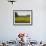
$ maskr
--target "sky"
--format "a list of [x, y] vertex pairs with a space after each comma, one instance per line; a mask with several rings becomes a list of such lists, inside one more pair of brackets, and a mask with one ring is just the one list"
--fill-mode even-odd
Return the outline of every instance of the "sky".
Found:
[[31, 17], [31, 11], [16, 11], [20, 17], [21, 16], [24, 15], [25, 16], [26, 15], [30, 15]]

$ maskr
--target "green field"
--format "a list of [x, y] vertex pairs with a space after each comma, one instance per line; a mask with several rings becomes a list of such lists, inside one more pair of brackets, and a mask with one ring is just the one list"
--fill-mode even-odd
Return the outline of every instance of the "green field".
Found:
[[15, 23], [30, 23], [30, 18], [31, 20], [30, 16], [18, 16], [20, 17], [15, 17]]

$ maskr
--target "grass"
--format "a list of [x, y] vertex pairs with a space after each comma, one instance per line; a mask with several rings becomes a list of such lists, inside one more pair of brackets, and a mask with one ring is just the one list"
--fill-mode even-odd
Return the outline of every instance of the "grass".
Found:
[[30, 16], [18, 16], [20, 17], [15, 17], [15, 23], [30, 23], [30, 18], [31, 20]]

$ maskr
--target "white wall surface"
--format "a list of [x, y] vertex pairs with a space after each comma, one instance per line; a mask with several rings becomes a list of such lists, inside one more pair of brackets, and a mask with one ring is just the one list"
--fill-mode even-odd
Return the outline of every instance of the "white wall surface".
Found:
[[[15, 40], [15, 38], [16, 38], [18, 33], [21, 32], [25, 32], [31, 34], [31, 36], [30, 37], [34, 40], [41, 41], [41, 40], [45, 41], [46, 39], [46, 0], [17, 0], [13, 5], [9, 2], [6, 0], [0, 0], [0, 41], [3, 40]], [[13, 23], [13, 10], [32, 10], [33, 12], [33, 25], [31, 26], [14, 26]]]

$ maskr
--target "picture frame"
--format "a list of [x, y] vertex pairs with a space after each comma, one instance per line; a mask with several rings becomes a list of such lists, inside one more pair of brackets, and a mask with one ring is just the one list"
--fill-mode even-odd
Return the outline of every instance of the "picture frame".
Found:
[[33, 14], [32, 16], [32, 10], [13, 10], [13, 25], [32, 25], [32, 20], [33, 16], [32, 18]]

